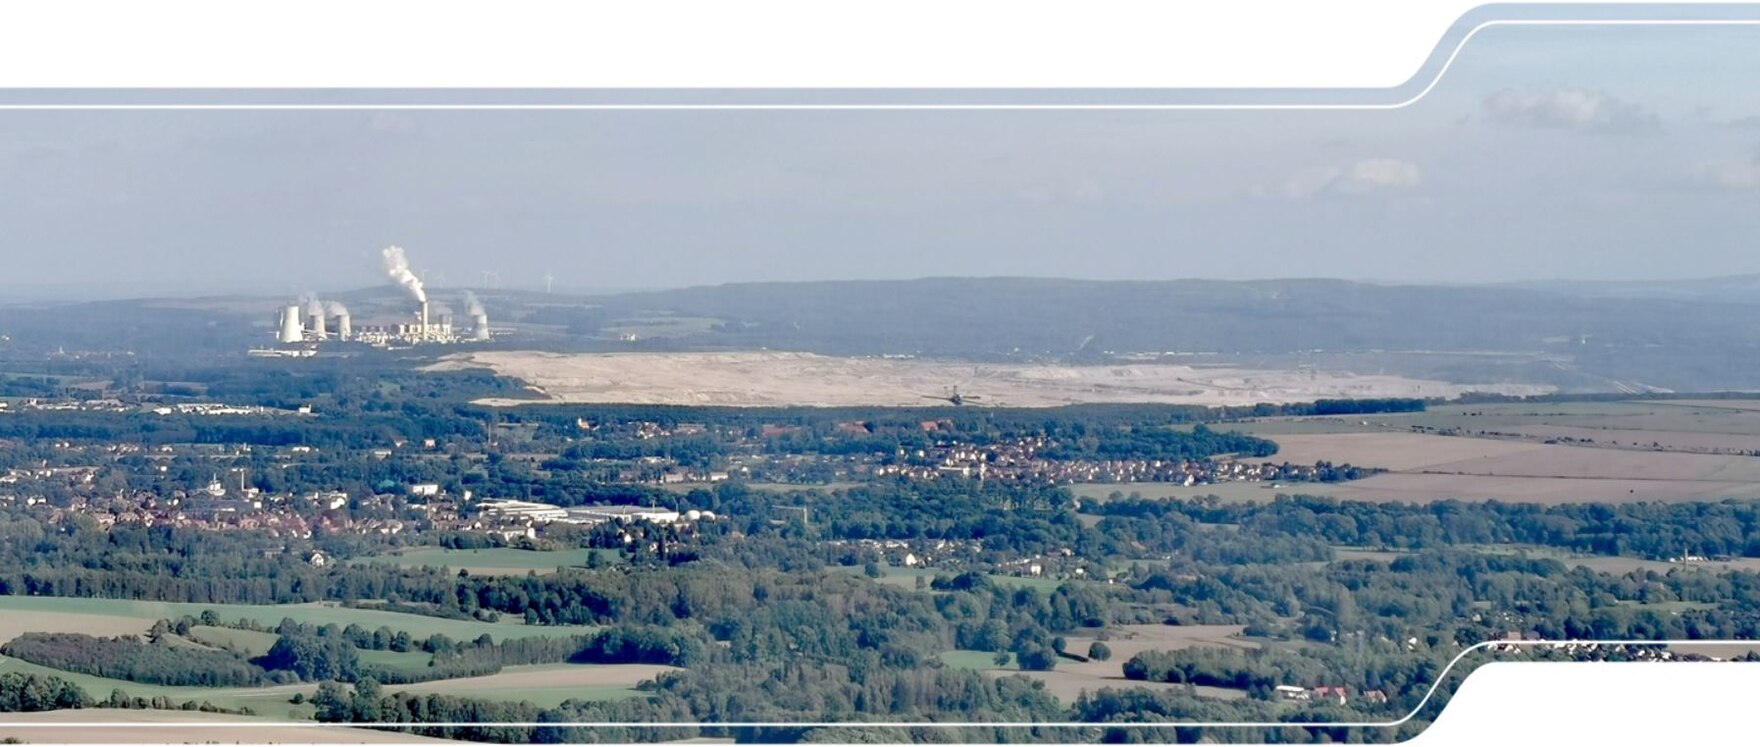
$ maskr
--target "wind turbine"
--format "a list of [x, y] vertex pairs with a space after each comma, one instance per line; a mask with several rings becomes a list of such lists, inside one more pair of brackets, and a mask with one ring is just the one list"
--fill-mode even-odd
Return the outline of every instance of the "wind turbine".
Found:
[[554, 277], [553, 273], [547, 272], [544, 277], [545, 283], [545, 290], [546, 294], [550, 294], [552, 292], [552, 288]]

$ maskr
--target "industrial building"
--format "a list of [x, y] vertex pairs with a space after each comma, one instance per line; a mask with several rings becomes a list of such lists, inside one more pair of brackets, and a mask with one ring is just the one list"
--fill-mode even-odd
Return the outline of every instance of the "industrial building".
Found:
[[[420, 275], [412, 271], [404, 250], [396, 246], [387, 246], [381, 252], [387, 276], [407, 293], [413, 307], [406, 316], [355, 324], [347, 308], [334, 301], [326, 303], [309, 294], [282, 308], [276, 322], [276, 340], [283, 345], [313, 344], [332, 340], [375, 345], [476, 342], [488, 342], [491, 338], [488, 316], [485, 308], [470, 290], [461, 291], [461, 298], [470, 321], [469, 329], [455, 328], [452, 313], [443, 308], [436, 313], [430, 307], [430, 298]], [[274, 356], [275, 350], [253, 351], [253, 355]]]
[[[276, 340], [285, 346], [325, 342], [351, 342], [372, 345], [439, 343], [486, 342], [492, 339], [487, 313], [470, 297], [473, 307], [468, 328], [456, 327], [453, 313], [445, 310], [433, 314], [427, 301], [417, 303], [410, 316], [379, 318], [356, 323], [347, 309], [334, 301], [324, 305], [291, 303], [282, 308], [276, 320]], [[261, 351], [265, 355], [272, 351]]]
[[683, 513], [676, 510], [658, 507], [622, 506], [596, 506], [563, 508], [550, 504], [526, 501], [499, 499], [484, 499], [475, 505], [482, 516], [504, 523], [543, 524], [550, 522], [583, 525], [590, 525], [612, 522], [625, 523], [635, 521], [645, 521], [658, 524], [678, 523], [681, 519], [689, 521], [714, 521], [715, 515], [711, 512], [693, 510]]

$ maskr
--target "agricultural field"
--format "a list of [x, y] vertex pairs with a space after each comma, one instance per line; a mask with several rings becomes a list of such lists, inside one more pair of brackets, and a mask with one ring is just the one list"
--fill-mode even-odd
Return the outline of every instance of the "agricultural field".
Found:
[[1213, 495], [1225, 502], [1268, 502], [1280, 494], [1297, 494], [1330, 497], [1345, 492], [1347, 483], [1280, 483], [1278, 487], [1262, 482], [1231, 481], [1217, 484], [1185, 486], [1173, 483], [1090, 483], [1070, 485], [1069, 489], [1076, 496], [1086, 501], [1103, 503], [1110, 499], [1113, 492], [1118, 492], [1125, 499], [1134, 495], [1147, 499], [1190, 499]]
[[276, 718], [197, 712], [112, 709], [73, 710], [6, 714], [5, 725], [0, 725], [0, 739], [12, 738], [27, 743], [58, 744], [90, 744], [97, 743], [156, 744], [240, 743], [345, 744], [420, 743], [456, 745], [460, 742], [391, 731], [381, 731], [341, 726], [289, 725]]
[[[571, 635], [593, 632], [594, 626], [529, 626], [513, 621], [490, 623], [471, 620], [454, 620], [413, 614], [343, 607], [332, 603], [281, 605], [243, 605], [178, 603], [86, 598], [0, 596], [0, 626], [9, 631], [14, 625], [9, 621], [19, 613], [42, 613], [40, 630], [102, 634], [95, 631], [125, 624], [95, 617], [131, 621], [139, 630], [125, 629], [119, 632], [145, 632], [155, 620], [200, 614], [211, 609], [225, 622], [247, 619], [272, 628], [285, 618], [316, 625], [333, 623], [343, 626], [357, 624], [370, 630], [383, 626], [422, 638], [438, 633], [456, 640], [471, 640], [487, 632], [497, 640], [512, 638]], [[53, 620], [77, 619], [96, 628], [73, 628]]]
[[1571, 449], [1523, 442], [1433, 435], [1404, 432], [1379, 432], [1375, 433], [1298, 434], [1277, 436], [1278, 452], [1268, 460], [1310, 465], [1320, 461], [1374, 467], [1397, 471], [1417, 471], [1449, 467], [1470, 471], [1480, 464], [1488, 464], [1522, 454]]
[[1698, 642], [1696, 643], [1670, 644], [1666, 647], [1672, 651], [1685, 654], [1694, 654], [1726, 660], [1744, 656], [1750, 653], [1760, 653], [1760, 644], [1745, 642], [1725, 645]]
[[444, 680], [404, 685], [387, 685], [386, 690], [416, 693], [487, 697], [510, 701], [528, 701], [540, 706], [554, 707], [568, 700], [608, 700], [642, 696], [634, 687], [641, 682], [678, 669], [670, 666], [642, 664], [547, 664], [543, 665], [511, 666], [493, 675]]
[[[1274, 460], [1305, 464], [1322, 461], [1388, 469], [1389, 473], [1335, 485], [1291, 484], [1282, 491], [1370, 501], [1497, 500], [1548, 502], [1697, 501], [1760, 497], [1760, 449], [1760, 400], [1682, 401], [1448, 405], [1417, 413], [1261, 419], [1232, 425], [1228, 428], [1270, 438], [1280, 445]], [[1184, 487], [1180, 497], [1213, 493], [1230, 500], [1252, 500], [1252, 489], [1235, 485]], [[1414, 432], [1414, 426], [1447, 433]]]
[[404, 549], [393, 554], [356, 559], [354, 563], [391, 563], [401, 567], [444, 567], [456, 570], [464, 570], [474, 575], [525, 575], [531, 572], [542, 574], [553, 573], [559, 568], [583, 567], [587, 565], [589, 556], [597, 554], [599, 562], [609, 565], [621, 562], [621, 555], [617, 551], [585, 548], [549, 551], [527, 550], [513, 548], [457, 549], [434, 547]]
[[1635, 479], [1459, 474], [1451, 475], [1394, 473], [1379, 475], [1354, 482], [1323, 494], [1340, 500], [1426, 502], [1449, 500], [1525, 502], [1556, 504], [1586, 502], [1611, 503], [1645, 501], [1681, 502], [1760, 498], [1760, 484], [1742, 482], [1641, 480]]
[[11, 597], [0, 597], [0, 643], [5, 643], [27, 632], [77, 632], [103, 637], [144, 634], [152, 627], [154, 620], [143, 617], [118, 616], [56, 611], [52, 609], [26, 609], [4, 606], [4, 601]]

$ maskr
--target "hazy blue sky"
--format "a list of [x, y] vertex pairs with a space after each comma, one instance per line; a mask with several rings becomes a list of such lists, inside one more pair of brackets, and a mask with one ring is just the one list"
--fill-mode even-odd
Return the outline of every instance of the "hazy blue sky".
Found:
[[1760, 84], [1760, 29], [1505, 29], [1480, 33], [1432, 95], [1406, 110], [1377, 112], [506, 112], [0, 112], [0, 289], [35, 283], [117, 292], [325, 291], [379, 284], [378, 249], [396, 242], [434, 285], [478, 284], [483, 270], [496, 270], [506, 285], [538, 286], [547, 270], [565, 287], [630, 288], [750, 281], [974, 275], [1020, 275], [1142, 279], [1322, 276], [1411, 281], [1682, 277], [1760, 272]]

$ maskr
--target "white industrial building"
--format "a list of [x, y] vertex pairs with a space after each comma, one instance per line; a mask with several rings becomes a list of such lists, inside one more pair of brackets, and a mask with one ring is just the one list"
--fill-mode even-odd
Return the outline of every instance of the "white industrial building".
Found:
[[639, 520], [660, 524], [676, 523], [681, 517], [679, 511], [656, 507], [616, 506], [597, 506], [595, 507], [579, 507], [568, 509], [569, 516], [589, 520], [625, 522]]
[[537, 524], [552, 522], [583, 525], [619, 522], [645, 521], [658, 524], [669, 524], [681, 521], [712, 521], [716, 516], [711, 512], [693, 510], [682, 513], [676, 510], [659, 507], [621, 506], [591, 506], [563, 508], [552, 504], [506, 499], [485, 499], [475, 505], [482, 516], [505, 522], [526, 522]]
[[545, 522], [566, 519], [569, 513], [555, 505], [525, 501], [500, 499], [486, 499], [478, 503], [477, 507], [483, 515], [505, 520], [525, 520], [537, 522]]

